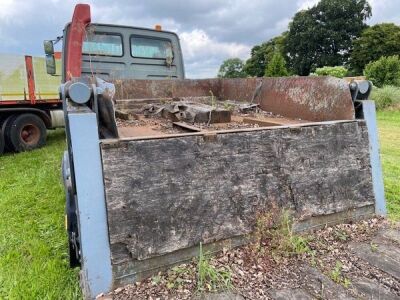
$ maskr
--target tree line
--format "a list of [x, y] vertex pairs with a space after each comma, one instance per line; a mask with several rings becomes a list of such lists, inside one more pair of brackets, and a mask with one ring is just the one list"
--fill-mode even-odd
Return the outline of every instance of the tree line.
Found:
[[398, 68], [400, 77], [400, 61], [398, 56], [400, 52], [400, 27], [392, 23], [383, 23], [369, 26], [365, 23], [372, 15], [372, 9], [367, 0], [322, 0], [311, 8], [297, 12], [292, 19], [286, 32], [252, 48], [250, 58], [246, 61], [236, 58], [231, 58], [224, 61], [219, 69], [218, 76], [230, 78], [239, 77], [250, 77], [299, 75], [306, 76], [315, 73], [327, 71], [332, 67], [334, 72], [351, 76], [358, 76], [371, 69], [371, 64], [380, 59], [393, 59], [389, 62], [397, 66], [384, 66], [389, 69]]

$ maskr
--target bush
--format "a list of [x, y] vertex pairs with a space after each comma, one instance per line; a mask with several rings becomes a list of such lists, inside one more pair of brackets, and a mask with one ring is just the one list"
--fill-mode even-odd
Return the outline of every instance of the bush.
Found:
[[399, 56], [395, 55], [397, 56], [382, 57], [378, 60], [370, 63], [366, 66], [364, 70], [364, 74], [368, 80], [371, 80], [375, 86], [381, 87], [385, 85], [391, 85], [400, 86], [400, 61]]
[[342, 78], [346, 76], [348, 72], [348, 71], [345, 67], [341, 66], [329, 67], [331, 66], [325, 66], [321, 68], [317, 68], [315, 71], [315, 74], [319, 76], [334, 76], [332, 77]]
[[280, 52], [276, 51], [273, 56], [271, 60], [268, 64], [265, 71], [265, 76], [268, 77], [277, 77], [288, 76], [288, 71], [286, 67], [286, 63], [284, 58]]
[[385, 86], [382, 88], [374, 88], [372, 91], [371, 99], [375, 101], [376, 107], [379, 111], [386, 108], [400, 106], [400, 89], [399, 87], [391, 86], [387, 85], [389, 86]]

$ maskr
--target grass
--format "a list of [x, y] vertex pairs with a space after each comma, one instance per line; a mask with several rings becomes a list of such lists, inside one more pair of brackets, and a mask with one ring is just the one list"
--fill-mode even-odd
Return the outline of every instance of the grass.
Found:
[[265, 249], [264, 244], [267, 239], [269, 242], [269, 248], [272, 253], [273, 258], [276, 260], [292, 255], [298, 255], [306, 253], [310, 253], [310, 249], [308, 245], [309, 241], [307, 237], [296, 234], [293, 231], [293, 221], [290, 212], [287, 210], [283, 210], [275, 208], [271, 208], [269, 212], [260, 214], [257, 219], [255, 234], [255, 243], [253, 246], [253, 250], [262, 254]]
[[[0, 299], [76, 299], [81, 297], [78, 282], [78, 270], [71, 270], [68, 265], [67, 240], [64, 228], [64, 193], [61, 185], [60, 172], [61, 157], [65, 146], [65, 138], [62, 129], [50, 133], [47, 147], [27, 153], [0, 156]], [[378, 113], [378, 122], [381, 145], [381, 153], [384, 175], [386, 195], [390, 219], [400, 220], [400, 111], [384, 111]], [[210, 278], [222, 279], [208, 265], [208, 260], [202, 257], [199, 267], [199, 289], [206, 289], [215, 284], [215, 280], [210, 284]], [[302, 240], [291, 239], [291, 244], [295, 252], [302, 252], [305, 248]], [[222, 282], [229, 282], [229, 272], [223, 276]]]
[[228, 290], [232, 288], [231, 273], [228, 267], [222, 267], [218, 268], [211, 264], [209, 255], [203, 253], [202, 244], [200, 244], [198, 263], [197, 270], [198, 268], [197, 279], [197, 290], [200, 292], [208, 291], [213, 292], [221, 290]]
[[67, 240], [64, 225], [64, 194], [61, 182], [60, 168], [61, 158], [65, 145], [64, 130], [58, 130], [50, 133], [47, 147], [29, 153], [11, 154], [0, 157], [0, 295], [0, 299], [79, 299], [81, 296], [78, 284], [78, 272], [69, 268], [67, 249]]
[[381, 151], [381, 158], [383, 169], [385, 190], [388, 212], [391, 219], [396, 221], [400, 221], [400, 111], [381, 111], [377, 114]]
[[374, 99], [377, 109], [382, 110], [382, 109], [393, 108], [399, 108], [400, 106], [400, 87], [393, 86], [389, 85], [386, 85], [381, 88], [373, 87], [372, 92], [371, 99]]
[[333, 270], [329, 273], [330, 277], [335, 283], [342, 284], [345, 288], [349, 288], [350, 284], [351, 286], [351, 281], [343, 275], [343, 266], [341, 262], [340, 261], [336, 261], [336, 264]]

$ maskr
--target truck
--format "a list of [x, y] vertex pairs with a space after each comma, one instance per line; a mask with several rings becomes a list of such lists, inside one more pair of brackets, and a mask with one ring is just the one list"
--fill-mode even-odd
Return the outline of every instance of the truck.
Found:
[[[372, 85], [368, 82], [347, 81], [330, 77], [303, 77], [227, 79], [219, 78], [191, 80], [184, 77], [183, 59], [178, 37], [175, 33], [164, 31], [158, 26], [154, 29], [92, 23], [89, 5], [77, 4], [71, 22], [66, 25], [63, 35], [61, 99], [63, 106], [66, 127], [67, 149], [62, 160], [62, 171], [66, 197], [66, 215], [71, 267], [81, 267], [80, 280], [84, 296], [90, 299], [126, 284], [135, 282], [198, 255], [200, 243], [205, 251], [213, 252], [249, 243], [259, 216], [276, 207], [290, 211], [295, 221], [294, 228], [298, 231], [320, 228], [326, 225], [386, 214], [386, 210], [379, 153], [374, 102], [367, 99]], [[51, 74], [56, 72], [52, 41], [44, 41], [47, 67]]]
[[[60, 77], [47, 74], [45, 59], [42, 57], [24, 56], [20, 55], [0, 54], [0, 155], [6, 150], [19, 152], [34, 149], [45, 145], [47, 129], [52, 129], [64, 126], [64, 120], [61, 101], [58, 93], [58, 89], [61, 82]], [[55, 63], [60, 64], [61, 53], [55, 53]]]

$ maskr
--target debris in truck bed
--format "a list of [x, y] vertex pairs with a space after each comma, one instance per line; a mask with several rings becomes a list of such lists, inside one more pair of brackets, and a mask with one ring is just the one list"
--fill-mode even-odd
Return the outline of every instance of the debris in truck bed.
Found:
[[[208, 97], [197, 99], [193, 97], [184, 101], [174, 101], [166, 103], [148, 103], [149, 100], [138, 101], [135, 105], [133, 109], [116, 109], [117, 124], [121, 137], [148, 136], [163, 134], [171, 134], [206, 131], [227, 130], [247, 128], [256, 128], [266, 126], [275, 126], [300, 123], [305, 121], [284, 118], [281, 116], [260, 110], [257, 104], [246, 103], [229, 100], [216, 102], [211, 105], [205, 104], [209, 101]], [[179, 124], [174, 125], [174, 122], [179, 122]], [[139, 109], [139, 103], [143, 104]]]
[[205, 104], [201, 103], [187, 102], [180, 101], [182, 102], [174, 102], [166, 104], [151, 104], [147, 105], [143, 108], [143, 112], [145, 116], [154, 115], [160, 115], [165, 118], [172, 120], [174, 122], [181, 121], [185, 121], [189, 123], [229, 123], [231, 119], [231, 111], [210, 105]]
[[[305, 236], [308, 241], [308, 250], [302, 254], [292, 255], [276, 258], [267, 240], [262, 243], [263, 248], [261, 254], [256, 255], [251, 245], [224, 251], [209, 261], [216, 268], [229, 268], [233, 285], [232, 291], [226, 293], [231, 295], [236, 294], [239, 299], [295, 299], [300, 295], [304, 299], [380, 299], [398, 299], [400, 295], [400, 278], [389, 274], [385, 268], [375, 266], [369, 263], [367, 258], [359, 255], [352, 247], [355, 243], [359, 247], [366, 245], [370, 253], [382, 254], [377, 260], [386, 261], [384, 253], [385, 244], [399, 246], [400, 229], [390, 226], [386, 220], [376, 218], [371, 220], [333, 226], [320, 230], [309, 236]], [[176, 267], [145, 280], [117, 289], [102, 299], [192, 299], [198, 293], [197, 286], [197, 265], [194, 261]], [[400, 253], [392, 251], [391, 255], [397, 255], [397, 260], [393, 261], [399, 268]]]

